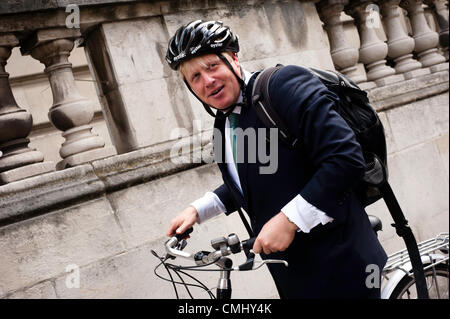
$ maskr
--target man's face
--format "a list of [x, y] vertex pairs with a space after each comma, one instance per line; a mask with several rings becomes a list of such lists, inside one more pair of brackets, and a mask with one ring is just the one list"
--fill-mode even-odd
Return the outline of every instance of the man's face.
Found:
[[[187, 82], [199, 98], [205, 103], [215, 108], [223, 110], [236, 102], [239, 96], [240, 90], [240, 86], [235, 76], [225, 63], [220, 60], [216, 54], [209, 54], [195, 58], [186, 62], [182, 69], [182, 72]], [[230, 56], [224, 55], [229, 61], [238, 76], [241, 76], [238, 58], [234, 53]]]

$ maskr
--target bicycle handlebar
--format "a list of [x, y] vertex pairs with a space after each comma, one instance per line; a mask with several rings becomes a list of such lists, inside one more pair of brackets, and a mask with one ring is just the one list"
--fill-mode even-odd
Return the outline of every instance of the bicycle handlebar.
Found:
[[255, 237], [245, 240], [241, 242], [236, 234], [230, 234], [227, 238], [223, 237], [219, 237], [211, 241], [211, 246], [216, 250], [212, 252], [204, 251], [200, 251], [194, 254], [192, 253], [182, 251], [186, 245], [186, 241], [182, 240], [184, 238], [193, 231], [192, 227], [181, 234], [178, 234], [170, 238], [165, 244], [167, 255], [172, 258], [179, 257], [194, 260], [197, 265], [205, 265], [218, 262], [223, 257], [243, 251], [247, 257], [247, 261], [238, 267], [233, 268], [233, 270], [254, 270], [260, 268], [263, 264], [274, 263], [283, 263], [287, 268], [288, 264], [285, 260], [264, 260], [258, 267], [254, 268], [254, 259], [255, 255], [252, 251], [253, 246], [256, 239]]

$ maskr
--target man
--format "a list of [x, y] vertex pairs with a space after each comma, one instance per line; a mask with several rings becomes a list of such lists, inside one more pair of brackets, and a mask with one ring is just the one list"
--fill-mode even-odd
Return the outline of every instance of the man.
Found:
[[[305, 69], [297, 66], [288, 66], [278, 71], [271, 79], [269, 88], [272, 104], [289, 128], [304, 143], [300, 149], [293, 150], [279, 143], [277, 155], [277, 171], [272, 174], [261, 174], [262, 161], [252, 162], [248, 160], [251, 154], [243, 154], [244, 161], [236, 161], [234, 135], [230, 135], [230, 122], [243, 130], [254, 129], [257, 135], [262, 133], [257, 128], [265, 128], [250, 103], [253, 86], [257, 73], [251, 74], [241, 68], [237, 53], [239, 49], [238, 39], [229, 28], [216, 21], [205, 22], [197, 20], [179, 28], [170, 40], [166, 58], [172, 69], [178, 70], [190, 91], [199, 99], [210, 114], [214, 114], [209, 107], [217, 109], [214, 127], [221, 132], [225, 139], [224, 148], [225, 160], [218, 163], [225, 183], [212, 192], [208, 192], [173, 219], [167, 232], [168, 236], [183, 232], [195, 223], [200, 223], [221, 213], [230, 214], [242, 206], [249, 215], [252, 227], [257, 237], [253, 250], [264, 258], [284, 259], [290, 264], [287, 268], [282, 265], [268, 265], [281, 298], [379, 298], [380, 290], [366, 286], [367, 265], [378, 265], [380, 273], [388, 258], [371, 228], [368, 218], [359, 199], [352, 188], [364, 174], [365, 166], [360, 146], [356, 141], [353, 132], [344, 121], [332, 108], [337, 99], [321, 82]], [[248, 153], [251, 145], [243, 141], [238, 141]], [[219, 151], [215, 140], [215, 152]]]

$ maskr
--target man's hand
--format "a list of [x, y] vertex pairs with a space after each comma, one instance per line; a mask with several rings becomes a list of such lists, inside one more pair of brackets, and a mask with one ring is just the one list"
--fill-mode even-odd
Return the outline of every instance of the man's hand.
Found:
[[170, 226], [166, 234], [170, 237], [174, 236], [176, 232], [176, 234], [181, 234], [194, 225], [197, 221], [198, 215], [197, 210], [192, 206], [190, 206], [187, 208], [171, 221]]
[[286, 250], [289, 246], [293, 240], [298, 227], [294, 224], [290, 222], [284, 213], [280, 212], [269, 220], [263, 227], [260, 232], [255, 241], [253, 248], [254, 253], [259, 254], [262, 250], [266, 254], [282, 251]]

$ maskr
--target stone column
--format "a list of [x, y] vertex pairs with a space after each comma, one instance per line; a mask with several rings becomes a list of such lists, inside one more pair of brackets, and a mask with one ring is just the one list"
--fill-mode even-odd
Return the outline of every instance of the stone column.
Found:
[[89, 100], [81, 96], [75, 84], [71, 63], [67, 61], [73, 47], [76, 34], [71, 28], [65, 30], [39, 30], [34, 37], [22, 46], [22, 53], [30, 55], [45, 65], [45, 72], [48, 76], [53, 96], [53, 104], [48, 114], [51, 123], [58, 129], [63, 131], [62, 136], [66, 139], [60, 149], [60, 156], [64, 159], [55, 166], [59, 170], [116, 154], [115, 150], [111, 148], [104, 149], [105, 144], [102, 138], [91, 132], [92, 128], [90, 124], [94, 115], [93, 105]]
[[379, 3], [381, 7], [381, 11], [388, 40], [388, 56], [395, 61], [395, 69], [397, 73], [403, 73], [405, 79], [410, 79], [414, 77], [430, 73], [429, 69], [422, 69], [421, 63], [413, 59], [413, 53], [415, 42], [413, 38], [408, 36], [403, 28], [400, 19], [399, 4], [401, 0], [380, 0]]
[[445, 62], [445, 58], [437, 52], [437, 47], [439, 42], [439, 38], [438, 34], [430, 29], [425, 18], [422, 0], [402, 0], [399, 5], [407, 10], [411, 23], [413, 31], [413, 35], [415, 42], [415, 51], [417, 54], [420, 62], [422, 63], [423, 67], [428, 67], [435, 66], [444, 62]]
[[340, 17], [345, 5], [348, 4], [348, 0], [322, 0], [317, 5], [320, 17], [324, 24], [324, 27], [327, 32], [330, 43], [331, 56], [335, 67], [340, 72], [352, 79], [355, 83], [359, 83], [367, 81], [366, 75], [359, 73], [356, 64], [358, 63], [359, 53], [357, 49], [348, 45], [346, 40], [342, 22]]
[[12, 48], [19, 43], [15, 36], [11, 35], [2, 35], [0, 38], [0, 150], [2, 154], [0, 158], [0, 185], [23, 179], [48, 172], [54, 171], [54, 163], [50, 162], [43, 162], [44, 158], [43, 154], [35, 149], [31, 149], [28, 145], [30, 141], [27, 137], [31, 133], [33, 123], [31, 114], [18, 106], [15, 100], [8, 80], [9, 75], [5, 70], [8, 58], [10, 57]]
[[[382, 86], [403, 80], [403, 76], [394, 76], [396, 72], [394, 69], [386, 65], [386, 59], [388, 51], [388, 47], [387, 44], [380, 40], [377, 35], [375, 29], [377, 27], [377, 23], [370, 23], [370, 12], [369, 8], [374, 5], [372, 1], [364, 0], [359, 0], [355, 1], [351, 1], [349, 5], [346, 9], [347, 14], [351, 15], [355, 20], [357, 25], [361, 41], [361, 47], [359, 51], [360, 55], [360, 62], [364, 63], [368, 71], [367, 74], [367, 79], [370, 81], [374, 81], [378, 86]], [[379, 23], [379, 27], [381, 27], [381, 23]]]
[[447, 62], [449, 59], [449, 12], [446, 4], [447, 0], [425, 0], [424, 2], [431, 8], [435, 10], [436, 15], [439, 27], [439, 38], [440, 44], [443, 49], [446, 60]]

